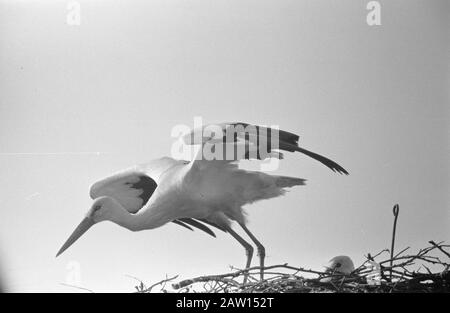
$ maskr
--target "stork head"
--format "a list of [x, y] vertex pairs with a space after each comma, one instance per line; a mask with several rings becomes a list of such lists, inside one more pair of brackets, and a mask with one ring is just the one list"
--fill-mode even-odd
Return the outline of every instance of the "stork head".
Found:
[[58, 256], [66, 250], [91, 227], [96, 223], [109, 220], [119, 224], [120, 220], [120, 217], [122, 217], [125, 210], [122, 207], [117, 201], [112, 198], [108, 197], [98, 197], [93, 203], [91, 207], [84, 218], [69, 237], [63, 245], [58, 252], [56, 256]]
[[331, 259], [326, 267], [328, 273], [329, 272], [338, 273], [347, 275], [353, 272], [355, 268], [353, 262], [350, 257], [343, 255], [339, 256], [337, 256]]
[[96, 223], [104, 221], [115, 221], [116, 219], [124, 209], [122, 207], [116, 200], [110, 197], [104, 196], [95, 199], [91, 207], [87, 213], [85, 218], [89, 218]]

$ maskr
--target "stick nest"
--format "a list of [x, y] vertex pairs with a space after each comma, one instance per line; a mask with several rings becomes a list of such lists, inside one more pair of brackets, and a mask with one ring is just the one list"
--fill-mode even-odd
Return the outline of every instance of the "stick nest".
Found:
[[[429, 241], [429, 246], [420, 250], [415, 254], [407, 254], [409, 247], [404, 249], [391, 258], [388, 249], [383, 250], [375, 255], [369, 254], [365, 256], [365, 261], [349, 275], [344, 275], [337, 272], [319, 271], [283, 264], [264, 267], [264, 280], [259, 280], [260, 267], [253, 267], [245, 270], [232, 268], [230, 272], [223, 274], [202, 276], [175, 282], [178, 276], [164, 279], [148, 287], [141, 281], [135, 288], [139, 293], [158, 292], [195, 292], [218, 293], [319, 293], [334, 292], [356, 293], [377, 292], [381, 293], [390, 292], [415, 292], [419, 293], [438, 292], [450, 292], [450, 245]], [[247, 283], [242, 283], [247, 272], [249, 277]]]

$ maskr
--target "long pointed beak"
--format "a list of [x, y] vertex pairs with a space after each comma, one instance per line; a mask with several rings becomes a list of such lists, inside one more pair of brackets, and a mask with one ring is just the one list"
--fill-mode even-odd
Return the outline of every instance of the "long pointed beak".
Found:
[[57, 258], [60, 254], [61, 254], [67, 249], [79, 238], [95, 223], [92, 218], [86, 217], [82, 220], [82, 221], [76, 228], [67, 240], [60, 249], [56, 255]]

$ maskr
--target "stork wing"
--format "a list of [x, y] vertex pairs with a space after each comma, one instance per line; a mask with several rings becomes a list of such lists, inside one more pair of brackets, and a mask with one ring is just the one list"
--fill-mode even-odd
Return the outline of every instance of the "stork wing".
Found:
[[102, 196], [108, 196], [115, 199], [126, 209], [131, 213], [136, 213], [145, 205], [150, 198], [157, 187], [159, 181], [163, 173], [167, 170], [183, 161], [177, 161], [171, 158], [165, 157], [119, 172], [111, 176], [101, 180], [92, 185], [90, 189], [90, 195], [92, 199]]
[[[232, 123], [224, 123], [216, 125], [206, 125], [200, 129], [195, 129], [191, 132], [183, 137], [184, 143], [194, 145], [200, 145], [223, 143], [223, 160], [236, 161], [242, 159], [249, 159], [254, 158], [259, 159], [263, 159], [271, 157], [277, 157], [282, 158], [283, 154], [278, 151], [300, 152], [322, 163], [332, 170], [341, 174], [349, 174], [344, 168], [335, 162], [323, 156], [298, 146], [299, 136], [289, 132], [281, 130], [238, 122]], [[226, 152], [226, 148], [233, 145], [234, 158], [230, 159]], [[245, 153], [240, 155], [235, 152], [238, 145], [245, 145]], [[279, 142], [273, 149], [274, 138]], [[217, 136], [215, 128], [219, 133], [223, 136]], [[204, 159], [196, 156], [196, 160]], [[208, 127], [209, 129], [205, 132]]]
[[[115, 199], [126, 209], [131, 213], [136, 213], [147, 203], [156, 189], [164, 173], [169, 169], [177, 165], [189, 163], [186, 161], [178, 161], [168, 157], [164, 157], [117, 173], [111, 176], [97, 182], [91, 186], [90, 195], [92, 199], [102, 196], [108, 196]], [[188, 218], [182, 218], [171, 222], [192, 230], [191, 226], [199, 229], [214, 237], [214, 232], [205, 225], [194, 219]], [[203, 221], [205, 223], [209, 224], [222, 230], [219, 226]]]

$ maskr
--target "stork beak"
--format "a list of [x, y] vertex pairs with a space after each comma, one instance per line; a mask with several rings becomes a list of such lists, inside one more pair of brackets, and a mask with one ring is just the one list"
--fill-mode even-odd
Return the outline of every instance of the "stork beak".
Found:
[[88, 217], [85, 217], [82, 221], [76, 228], [64, 244], [60, 249], [56, 255], [57, 258], [60, 254], [61, 254], [68, 248], [79, 238], [95, 223], [93, 219]]

